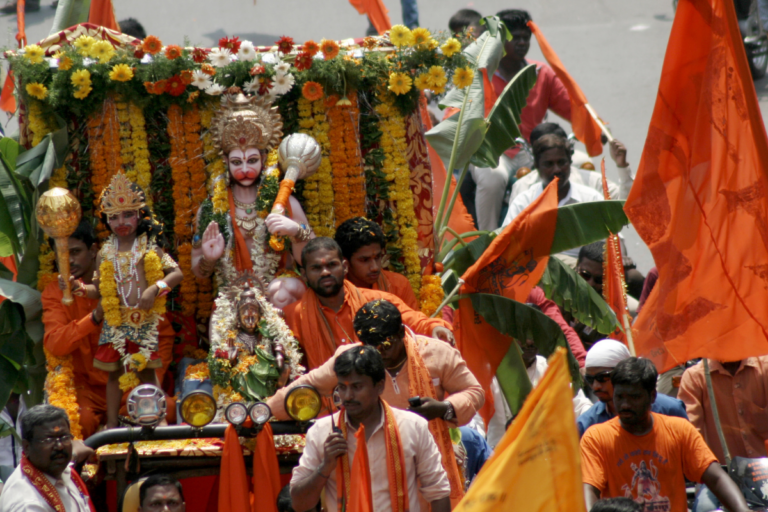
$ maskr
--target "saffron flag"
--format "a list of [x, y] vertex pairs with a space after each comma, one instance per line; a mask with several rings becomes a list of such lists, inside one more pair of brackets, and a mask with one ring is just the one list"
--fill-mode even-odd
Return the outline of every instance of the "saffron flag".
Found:
[[537, 387], [531, 392], [518, 415], [494, 451], [493, 455], [486, 462], [462, 501], [454, 508], [454, 512], [496, 512], [500, 510], [562, 511], [585, 512], [581, 474], [579, 442], [575, 424], [566, 349], [559, 347], [551, 357], [547, 371]]
[[657, 99], [636, 179], [624, 210], [652, 252], [659, 271], [659, 280], [635, 323], [635, 344], [638, 355], [651, 358], [661, 371], [696, 357], [706, 357], [730, 362], [768, 353], [768, 309], [765, 302], [768, 285], [768, 143], [733, 4], [726, 0], [681, 0], [678, 5], [664, 63]]
[[218, 501], [218, 512], [243, 512], [249, 509], [249, 492], [246, 472], [242, 449], [235, 428], [230, 423], [225, 430], [225, 439], [220, 472], [220, 483]]
[[[365, 434], [365, 427], [361, 424], [355, 435], [357, 446], [351, 468], [350, 473], [350, 501], [346, 512], [373, 512], [371, 481], [369, 462]], [[387, 463], [384, 461], [379, 461], [379, 463]]]
[[557, 55], [534, 22], [529, 20], [528, 25], [534, 35], [547, 62], [568, 91], [571, 104], [571, 123], [574, 134], [586, 147], [588, 154], [593, 157], [602, 154], [601, 128], [589, 112], [587, 99], [576, 82], [570, 75]]
[[358, 12], [368, 16], [371, 23], [380, 35], [390, 29], [392, 25], [388, 15], [388, 11], [382, 0], [350, 0], [351, 5], [355, 7]]
[[88, 22], [100, 26], [113, 30], [120, 31], [118, 24], [115, 17], [112, 2], [111, 0], [91, 0]]
[[[502, 230], [476, 262], [464, 273], [461, 294], [484, 293], [500, 295], [519, 302], [525, 302], [532, 288], [538, 283], [546, 268], [557, 222], [557, 179], [548, 185], [541, 195]], [[458, 348], [470, 369], [485, 391], [486, 401], [480, 412], [487, 424], [494, 411], [494, 406], [490, 386], [500, 364], [514, 340], [510, 337], [501, 333], [489, 324], [475, 311], [469, 298], [459, 300], [458, 321], [455, 330]]]
[[254, 491], [251, 506], [252, 512], [277, 512], [277, 498], [281, 489], [279, 466], [274, 443], [273, 431], [268, 421], [257, 436], [255, 449], [253, 455], [253, 487]]
[[[618, 235], [612, 233], [606, 240], [605, 251], [603, 261], [603, 297], [614, 312], [619, 322], [623, 324], [625, 329], [629, 329], [628, 315], [624, 268]], [[601, 168], [604, 198], [608, 200], [612, 200], [608, 188], [605, 170], [605, 158], [601, 162]], [[617, 329], [610, 337], [627, 344], [627, 333]]]

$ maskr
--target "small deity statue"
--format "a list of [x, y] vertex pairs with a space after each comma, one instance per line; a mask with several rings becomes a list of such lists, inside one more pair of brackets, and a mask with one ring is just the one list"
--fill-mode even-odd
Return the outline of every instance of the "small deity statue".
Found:
[[261, 344], [262, 338], [260, 330], [262, 315], [256, 293], [253, 289], [247, 288], [241, 294], [237, 306], [237, 327], [238, 331], [236, 342], [229, 347], [230, 360], [233, 361], [237, 357], [238, 347], [242, 347], [247, 354], [254, 355], [258, 346], [275, 359], [278, 372], [284, 382], [278, 386], [280, 387], [287, 381], [290, 369], [285, 367], [285, 348], [278, 342]]

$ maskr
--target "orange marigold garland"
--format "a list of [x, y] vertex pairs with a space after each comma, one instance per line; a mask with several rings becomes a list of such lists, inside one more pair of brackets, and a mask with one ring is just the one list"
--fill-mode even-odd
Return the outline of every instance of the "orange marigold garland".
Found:
[[[119, 125], [115, 103], [112, 98], [108, 98], [104, 102], [101, 112], [98, 111], [89, 117], [87, 124], [88, 130], [88, 142], [90, 150], [91, 181], [95, 196], [99, 198], [103, 189], [107, 186], [116, 172], [122, 169], [121, 146], [120, 142]], [[98, 233], [101, 238], [105, 238], [109, 235], [107, 228], [100, 224]], [[96, 211], [98, 205], [93, 205]]]
[[428, 275], [422, 277], [422, 286], [420, 292], [420, 311], [429, 317], [434, 314], [444, 298], [444, 291], [442, 287], [440, 275]]
[[69, 419], [71, 433], [75, 439], [82, 439], [82, 431], [80, 423], [79, 407], [76, 398], [76, 393], [74, 381], [74, 372], [71, 355], [60, 357], [54, 356], [44, 348], [46, 359], [47, 374], [45, 384], [49, 404], [64, 409]]
[[359, 120], [359, 111], [356, 94], [348, 95], [350, 105], [334, 104], [327, 113], [330, 120], [330, 143], [331, 147], [330, 160], [333, 170], [333, 182], [335, 223], [337, 227], [342, 223], [350, 218], [365, 215], [365, 179], [361, 156], [358, 145], [358, 139], [357, 128]]

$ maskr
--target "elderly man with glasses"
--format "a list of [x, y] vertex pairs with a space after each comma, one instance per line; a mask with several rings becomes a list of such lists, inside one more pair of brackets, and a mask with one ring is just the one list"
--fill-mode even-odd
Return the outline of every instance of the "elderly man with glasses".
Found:
[[[624, 344], [615, 340], [605, 339], [595, 343], [588, 351], [585, 364], [586, 380], [599, 401], [576, 419], [580, 438], [590, 426], [606, 422], [617, 415], [613, 399], [613, 386], [611, 382], [611, 378], [614, 368], [622, 361], [631, 357], [630, 352]], [[655, 413], [680, 417], [687, 419], [685, 407], [682, 401], [670, 397], [659, 393], [651, 406], [651, 411]]]
[[62, 511], [69, 512], [90, 512], [92, 508], [89, 495], [84, 483], [70, 465], [73, 451], [73, 437], [70, 432], [69, 418], [63, 409], [49, 405], [38, 405], [28, 410], [22, 417], [22, 443], [23, 453], [21, 463], [7, 481], [0, 496], [0, 512], [45, 512]]

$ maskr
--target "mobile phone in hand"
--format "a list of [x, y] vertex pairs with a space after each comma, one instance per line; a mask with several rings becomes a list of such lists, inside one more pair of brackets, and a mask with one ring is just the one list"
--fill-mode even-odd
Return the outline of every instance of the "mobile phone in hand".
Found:
[[422, 405], [422, 401], [420, 396], [416, 396], [416, 397], [409, 398], [408, 401], [411, 407], [414, 408], [419, 407]]

